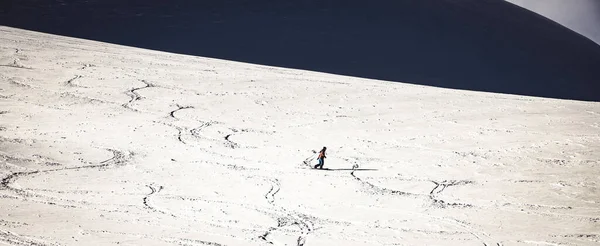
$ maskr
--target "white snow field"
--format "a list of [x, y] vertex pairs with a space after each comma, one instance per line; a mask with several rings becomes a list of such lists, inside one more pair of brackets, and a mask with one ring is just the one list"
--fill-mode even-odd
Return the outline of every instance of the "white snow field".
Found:
[[[600, 103], [572, 101], [445, 89], [264, 66], [153, 51], [0, 27], [0, 245], [425, 245], [600, 245]], [[326, 170], [313, 170], [314, 152], [327, 145]]]

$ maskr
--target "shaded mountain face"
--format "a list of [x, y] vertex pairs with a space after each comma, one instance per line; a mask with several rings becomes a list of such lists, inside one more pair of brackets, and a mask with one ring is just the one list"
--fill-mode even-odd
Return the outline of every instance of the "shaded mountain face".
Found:
[[507, 1], [524, 8], [532, 11], [550, 19], [586, 37], [598, 44], [600, 44], [600, 30], [599, 26], [600, 22], [600, 1], [594, 0], [579, 0], [575, 1], [555, 0], [545, 0], [541, 1], [535, 0], [505, 0]]
[[371, 1], [335, 0], [277, 1], [273, 0], [243, 1], [178, 1], [174, 3], [163, 1], [118, 1], [112, 0], [64, 1], [2, 0], [0, 24], [19, 28], [157, 50], [260, 64], [449, 88], [578, 100], [600, 101], [600, 46], [582, 36], [543, 17], [501, 0], [375, 0]]

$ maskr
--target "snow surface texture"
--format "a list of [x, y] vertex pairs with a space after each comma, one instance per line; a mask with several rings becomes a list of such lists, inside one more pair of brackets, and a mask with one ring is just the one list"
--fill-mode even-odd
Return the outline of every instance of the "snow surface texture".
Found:
[[[458, 245], [593, 245], [600, 243], [600, 104], [435, 88], [164, 53], [0, 27], [0, 244], [17, 245]], [[328, 146], [327, 170], [313, 170], [315, 151]]]

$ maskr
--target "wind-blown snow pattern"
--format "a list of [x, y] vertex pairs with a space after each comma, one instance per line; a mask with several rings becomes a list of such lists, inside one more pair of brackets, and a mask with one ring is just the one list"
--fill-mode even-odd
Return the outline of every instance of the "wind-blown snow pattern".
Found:
[[[595, 103], [437, 88], [166, 53], [8, 28], [0, 26], [0, 244], [13, 245], [435, 245], [591, 245], [600, 244], [600, 103]], [[327, 145], [326, 170], [313, 170], [315, 152]]]

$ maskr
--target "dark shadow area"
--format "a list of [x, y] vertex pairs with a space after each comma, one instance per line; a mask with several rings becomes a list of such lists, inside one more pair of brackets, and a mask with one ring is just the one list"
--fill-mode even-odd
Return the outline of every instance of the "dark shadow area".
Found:
[[305, 0], [291, 1], [269, 0], [192, 0], [168, 1], [146, 0], [53, 0], [1, 0], [0, 24], [24, 29], [170, 52], [283, 67], [449, 88], [579, 100], [600, 101], [600, 46], [586, 38], [543, 17], [501, 0]]

